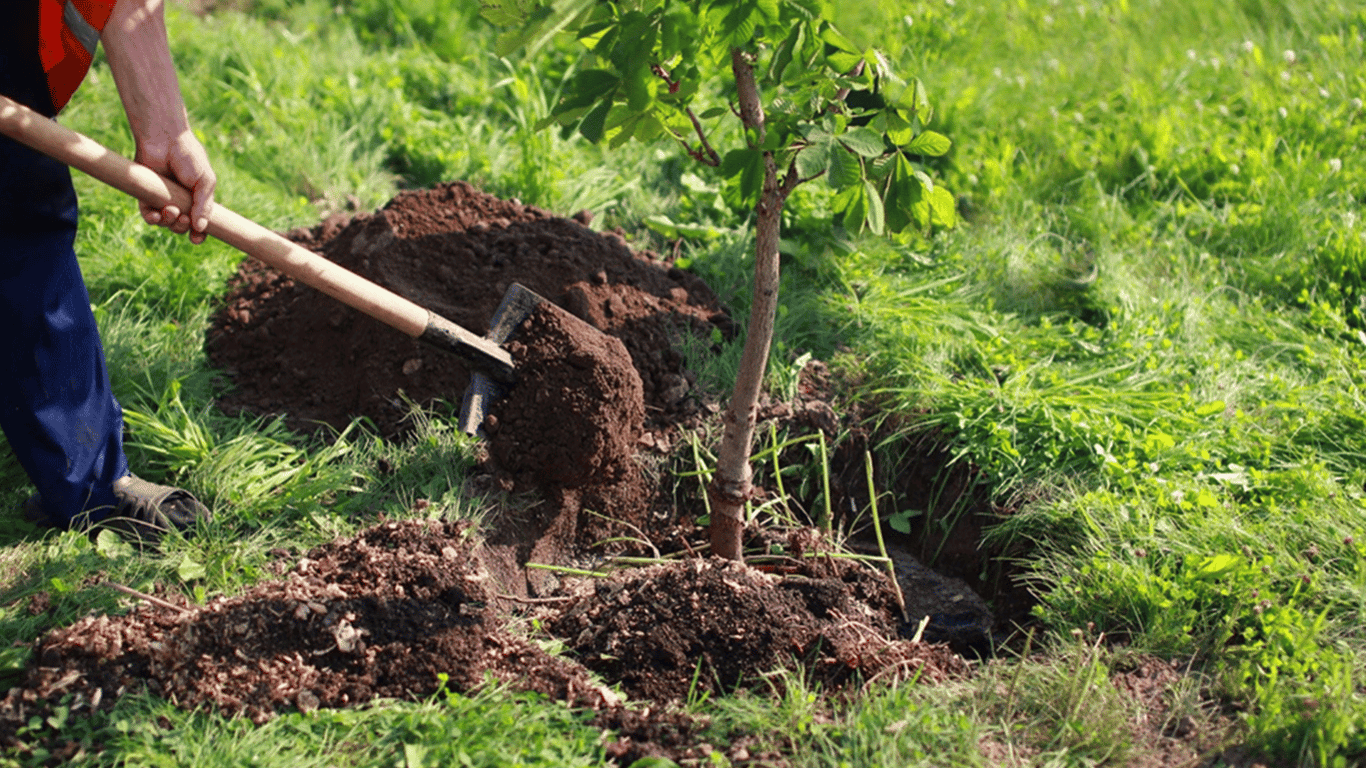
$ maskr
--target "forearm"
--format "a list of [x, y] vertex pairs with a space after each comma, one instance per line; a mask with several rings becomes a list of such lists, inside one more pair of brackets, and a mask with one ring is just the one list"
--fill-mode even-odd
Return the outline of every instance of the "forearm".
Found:
[[192, 206], [188, 212], [172, 204], [158, 210], [140, 201], [141, 213], [149, 223], [163, 225], [178, 233], [189, 233], [192, 242], [203, 242], [212, 207], [216, 178], [204, 148], [192, 132], [169, 48], [162, 0], [118, 0], [101, 36], [107, 58], [133, 133], [137, 148], [135, 159], [159, 172], [166, 173], [192, 193]]
[[101, 36], [107, 59], [132, 130], [140, 149], [146, 149], [148, 144], [168, 143], [177, 135], [189, 130], [189, 122], [168, 44], [162, 0], [118, 0]]

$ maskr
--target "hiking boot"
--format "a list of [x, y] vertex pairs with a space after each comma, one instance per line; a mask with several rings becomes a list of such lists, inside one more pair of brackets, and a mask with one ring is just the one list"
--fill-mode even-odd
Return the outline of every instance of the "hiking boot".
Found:
[[[191, 494], [183, 489], [151, 483], [129, 474], [113, 484], [116, 503], [114, 510], [107, 517], [87, 526], [81, 518], [74, 521], [72, 527], [88, 527], [94, 531], [104, 528], [113, 530], [135, 544], [153, 544], [161, 539], [167, 531], [174, 528], [188, 534], [200, 520], [207, 521], [211, 519], [211, 512]], [[23, 504], [23, 515], [25, 520], [36, 525], [48, 527], [65, 527], [54, 521], [43, 506], [39, 494], [33, 494]]]
[[156, 543], [172, 528], [187, 534], [194, 529], [198, 522], [211, 520], [211, 512], [190, 493], [182, 489], [149, 482], [130, 474], [116, 481], [113, 485], [116, 502], [114, 511], [94, 525], [94, 529], [107, 528], [115, 531], [134, 543]]

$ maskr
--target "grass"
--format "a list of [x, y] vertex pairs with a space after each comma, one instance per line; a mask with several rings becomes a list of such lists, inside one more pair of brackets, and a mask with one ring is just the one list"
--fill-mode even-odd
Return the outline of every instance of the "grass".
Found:
[[[903, 243], [864, 240], [833, 228], [825, 191], [805, 186], [788, 201], [781, 315], [770, 387], [787, 390], [803, 354], [837, 363], [888, 418], [883, 458], [905, 455], [929, 441], [1001, 498], [1032, 499], [988, 531], [988, 544], [1030, 552], [1021, 568], [1041, 597], [1033, 654], [983, 665], [978, 681], [965, 687], [876, 689], [846, 709], [793, 684], [774, 700], [745, 697], [700, 702], [720, 742], [743, 733], [782, 733], [800, 765], [976, 764], [986, 742], [1023, 764], [1120, 764], [1141, 759], [1144, 744], [1123, 735], [1136, 716], [1107, 686], [1119, 661], [1070, 630], [1090, 625], [1133, 650], [1190, 662], [1180, 695], [1197, 714], [1211, 701], [1233, 714], [1230, 741], [1287, 765], [1342, 765], [1366, 755], [1366, 644], [1358, 627], [1366, 596], [1365, 277], [1361, 196], [1366, 14], [1349, 2], [1095, 0], [1039, 4], [862, 1], [845, 8], [847, 29], [924, 79], [938, 110], [933, 127], [955, 142], [934, 170], [959, 197], [963, 226]], [[523, 62], [490, 56], [494, 36], [466, 0], [260, 1], [247, 13], [226, 7], [201, 18], [172, 3], [170, 29], [191, 117], [215, 161], [223, 203], [275, 229], [310, 224], [331, 210], [377, 207], [399, 190], [457, 178], [565, 214], [584, 208], [662, 252], [682, 233], [681, 256], [744, 318], [748, 300], [748, 215], [728, 208], [722, 183], [669, 146], [607, 150], [534, 128], [573, 69], [567, 44]], [[72, 534], [43, 534], [0, 513], [0, 635], [25, 643], [92, 610], [118, 610], [125, 599], [87, 579], [93, 572], [139, 589], [163, 582], [199, 600], [265, 579], [270, 549], [301, 550], [385, 515], [480, 516], [461, 491], [474, 448], [437, 414], [425, 414], [412, 442], [385, 444], [359, 425], [325, 439], [297, 437], [277, 423], [223, 415], [212, 404], [221, 382], [205, 364], [201, 335], [239, 255], [216, 243], [196, 248], [143, 225], [122, 195], [78, 176], [83, 212], [79, 251], [130, 430], [131, 460], [149, 480], [173, 479], [200, 493], [219, 513], [203, 536], [171, 540], [157, 557]], [[560, 706], [495, 689], [477, 695], [283, 718], [260, 728], [139, 698], [121, 702], [108, 721], [41, 724], [109, 747], [85, 763], [306, 764], [595, 764], [603, 758], [597, 734]], [[62, 121], [127, 155], [132, 146], [108, 72], [99, 64]], [[15, 508], [32, 491], [8, 450], [0, 447], [0, 504]], [[724, 390], [738, 350], [731, 344], [713, 361], [695, 350], [703, 384]], [[820, 486], [820, 471], [778, 467], [790, 488]], [[25, 663], [24, 647], [0, 650], [0, 675]], [[52, 599], [52, 611], [34, 616], [27, 608], [40, 591]]]

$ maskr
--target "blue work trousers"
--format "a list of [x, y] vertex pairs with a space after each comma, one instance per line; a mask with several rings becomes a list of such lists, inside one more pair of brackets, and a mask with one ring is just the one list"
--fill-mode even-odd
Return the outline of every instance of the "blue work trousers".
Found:
[[[78, 207], [69, 170], [62, 164], [0, 135], [0, 425], [16, 457], [39, 492], [43, 507], [52, 522], [61, 525], [103, 519], [114, 507], [113, 481], [129, 473], [124, 451], [122, 410], [112, 393], [103, 348], [74, 250]], [[0, 50], [0, 92], [50, 116], [51, 105], [34, 47], [31, 58], [12, 45]]]

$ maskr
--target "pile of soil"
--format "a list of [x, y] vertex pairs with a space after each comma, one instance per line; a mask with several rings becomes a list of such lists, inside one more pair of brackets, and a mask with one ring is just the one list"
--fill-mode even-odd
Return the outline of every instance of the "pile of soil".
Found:
[[[485, 427], [490, 460], [485, 468], [507, 489], [537, 491], [550, 501], [529, 520], [510, 520], [492, 539], [515, 548], [518, 561], [562, 562], [575, 546], [623, 535], [646, 525], [658, 491], [643, 479], [634, 458], [641, 445], [667, 445], [669, 431], [708, 412], [692, 387], [695, 377], [674, 347], [681, 333], [710, 337], [731, 327], [729, 318], [706, 283], [647, 252], [633, 252], [618, 234], [592, 232], [586, 212], [571, 220], [513, 200], [501, 200], [460, 181], [402, 193], [374, 214], [337, 215], [315, 227], [291, 232], [288, 237], [346, 268], [474, 332], [484, 334], [509, 285], [518, 282], [549, 301], [520, 327], [508, 342], [521, 380], [491, 408]], [[282, 416], [295, 430], [342, 429], [359, 416], [388, 438], [405, 438], [412, 406], [458, 403], [472, 373], [461, 359], [418, 342], [249, 258], [230, 281], [228, 296], [206, 335], [210, 362], [229, 375], [232, 387], [219, 401], [224, 410]]]
[[770, 692], [777, 684], [767, 673], [777, 669], [803, 668], [807, 680], [828, 688], [878, 678], [891, 682], [919, 677], [925, 683], [968, 675], [968, 664], [946, 646], [895, 639], [900, 622], [895, 598], [885, 580], [866, 568], [833, 559], [796, 562], [780, 576], [733, 562], [696, 559], [632, 570], [596, 584], [546, 623], [547, 630], [564, 638], [581, 662], [605, 679], [617, 682], [636, 699], [677, 702], [701, 693], [725, 693], [744, 687]]
[[615, 482], [625, 479], [634, 469], [632, 462], [644, 424], [644, 400], [641, 379], [624, 345], [618, 338], [601, 334], [552, 304], [543, 304], [528, 318], [517, 338], [507, 344], [521, 377], [505, 396], [492, 405], [485, 426], [493, 459], [501, 470], [522, 478], [520, 485], [576, 486]]
[[[350, 706], [383, 697], [420, 702], [441, 689], [470, 692], [491, 676], [512, 686], [597, 712], [597, 722], [620, 735], [607, 751], [624, 765], [645, 754], [706, 755], [708, 749], [692, 737], [701, 727], [671, 707], [686, 696], [699, 660], [703, 663], [698, 690], [726, 691], [763, 682], [759, 675], [780, 668], [809, 670], [814, 680], [833, 686], [857, 677], [938, 680], [966, 675], [967, 663], [944, 647], [888, 638], [892, 597], [885, 583], [856, 568], [814, 558], [779, 577], [709, 560], [691, 560], [623, 573], [585, 587], [569, 601], [542, 608], [543, 627], [570, 645], [582, 663], [548, 654], [524, 635], [514, 634], [493, 606], [507, 600], [468, 524], [392, 521], [308, 552], [281, 579], [263, 582], [237, 597], [215, 599], [203, 606], [147, 605], [122, 616], [93, 615], [43, 637], [26, 680], [0, 700], [0, 746], [23, 751], [33, 747], [17, 735], [35, 716], [48, 716], [59, 703], [74, 715], [106, 710], [122, 695], [145, 690], [192, 708], [203, 706], [263, 723], [281, 713]], [[595, 683], [590, 669], [620, 684], [632, 699], [649, 699], [656, 710], [629, 710], [614, 692]]]
[[[375, 214], [337, 215], [315, 227], [288, 233], [290, 238], [346, 268], [478, 334], [484, 334], [508, 286], [518, 282], [623, 342], [639, 375], [645, 405], [654, 425], [671, 422], [697, 411], [698, 403], [689, 397], [691, 377], [671, 343], [681, 332], [708, 336], [714, 328], [730, 329], [730, 320], [706, 283], [647, 252], [633, 252], [619, 235], [595, 233], [578, 220], [559, 217], [532, 206], [487, 195], [460, 181], [424, 190], [402, 192]], [[450, 354], [426, 346], [255, 261], [248, 259], [230, 281], [225, 305], [208, 330], [206, 347], [211, 364], [229, 374], [233, 388], [220, 402], [229, 411], [282, 415], [292, 428], [311, 431], [326, 425], [339, 430], [362, 415], [385, 437], [400, 437], [409, 430], [404, 421], [414, 403], [428, 407], [440, 401], [457, 403], [469, 380], [468, 366]]]
[[25, 691], [13, 691], [0, 710], [0, 717], [27, 723], [26, 706], [65, 693], [74, 693], [73, 712], [111, 703], [126, 691], [142, 688], [191, 708], [208, 703], [223, 713], [265, 722], [279, 711], [345, 707], [383, 697], [419, 700], [437, 691], [439, 674], [449, 675], [452, 690], [469, 690], [481, 684], [486, 675], [569, 702], [601, 706], [603, 695], [581, 669], [506, 631], [491, 607], [490, 576], [472, 549], [465, 524], [387, 523], [313, 551], [296, 563], [286, 579], [264, 582], [236, 597], [215, 599], [200, 608], [138, 610], [124, 616], [93, 615], [44, 637]]

